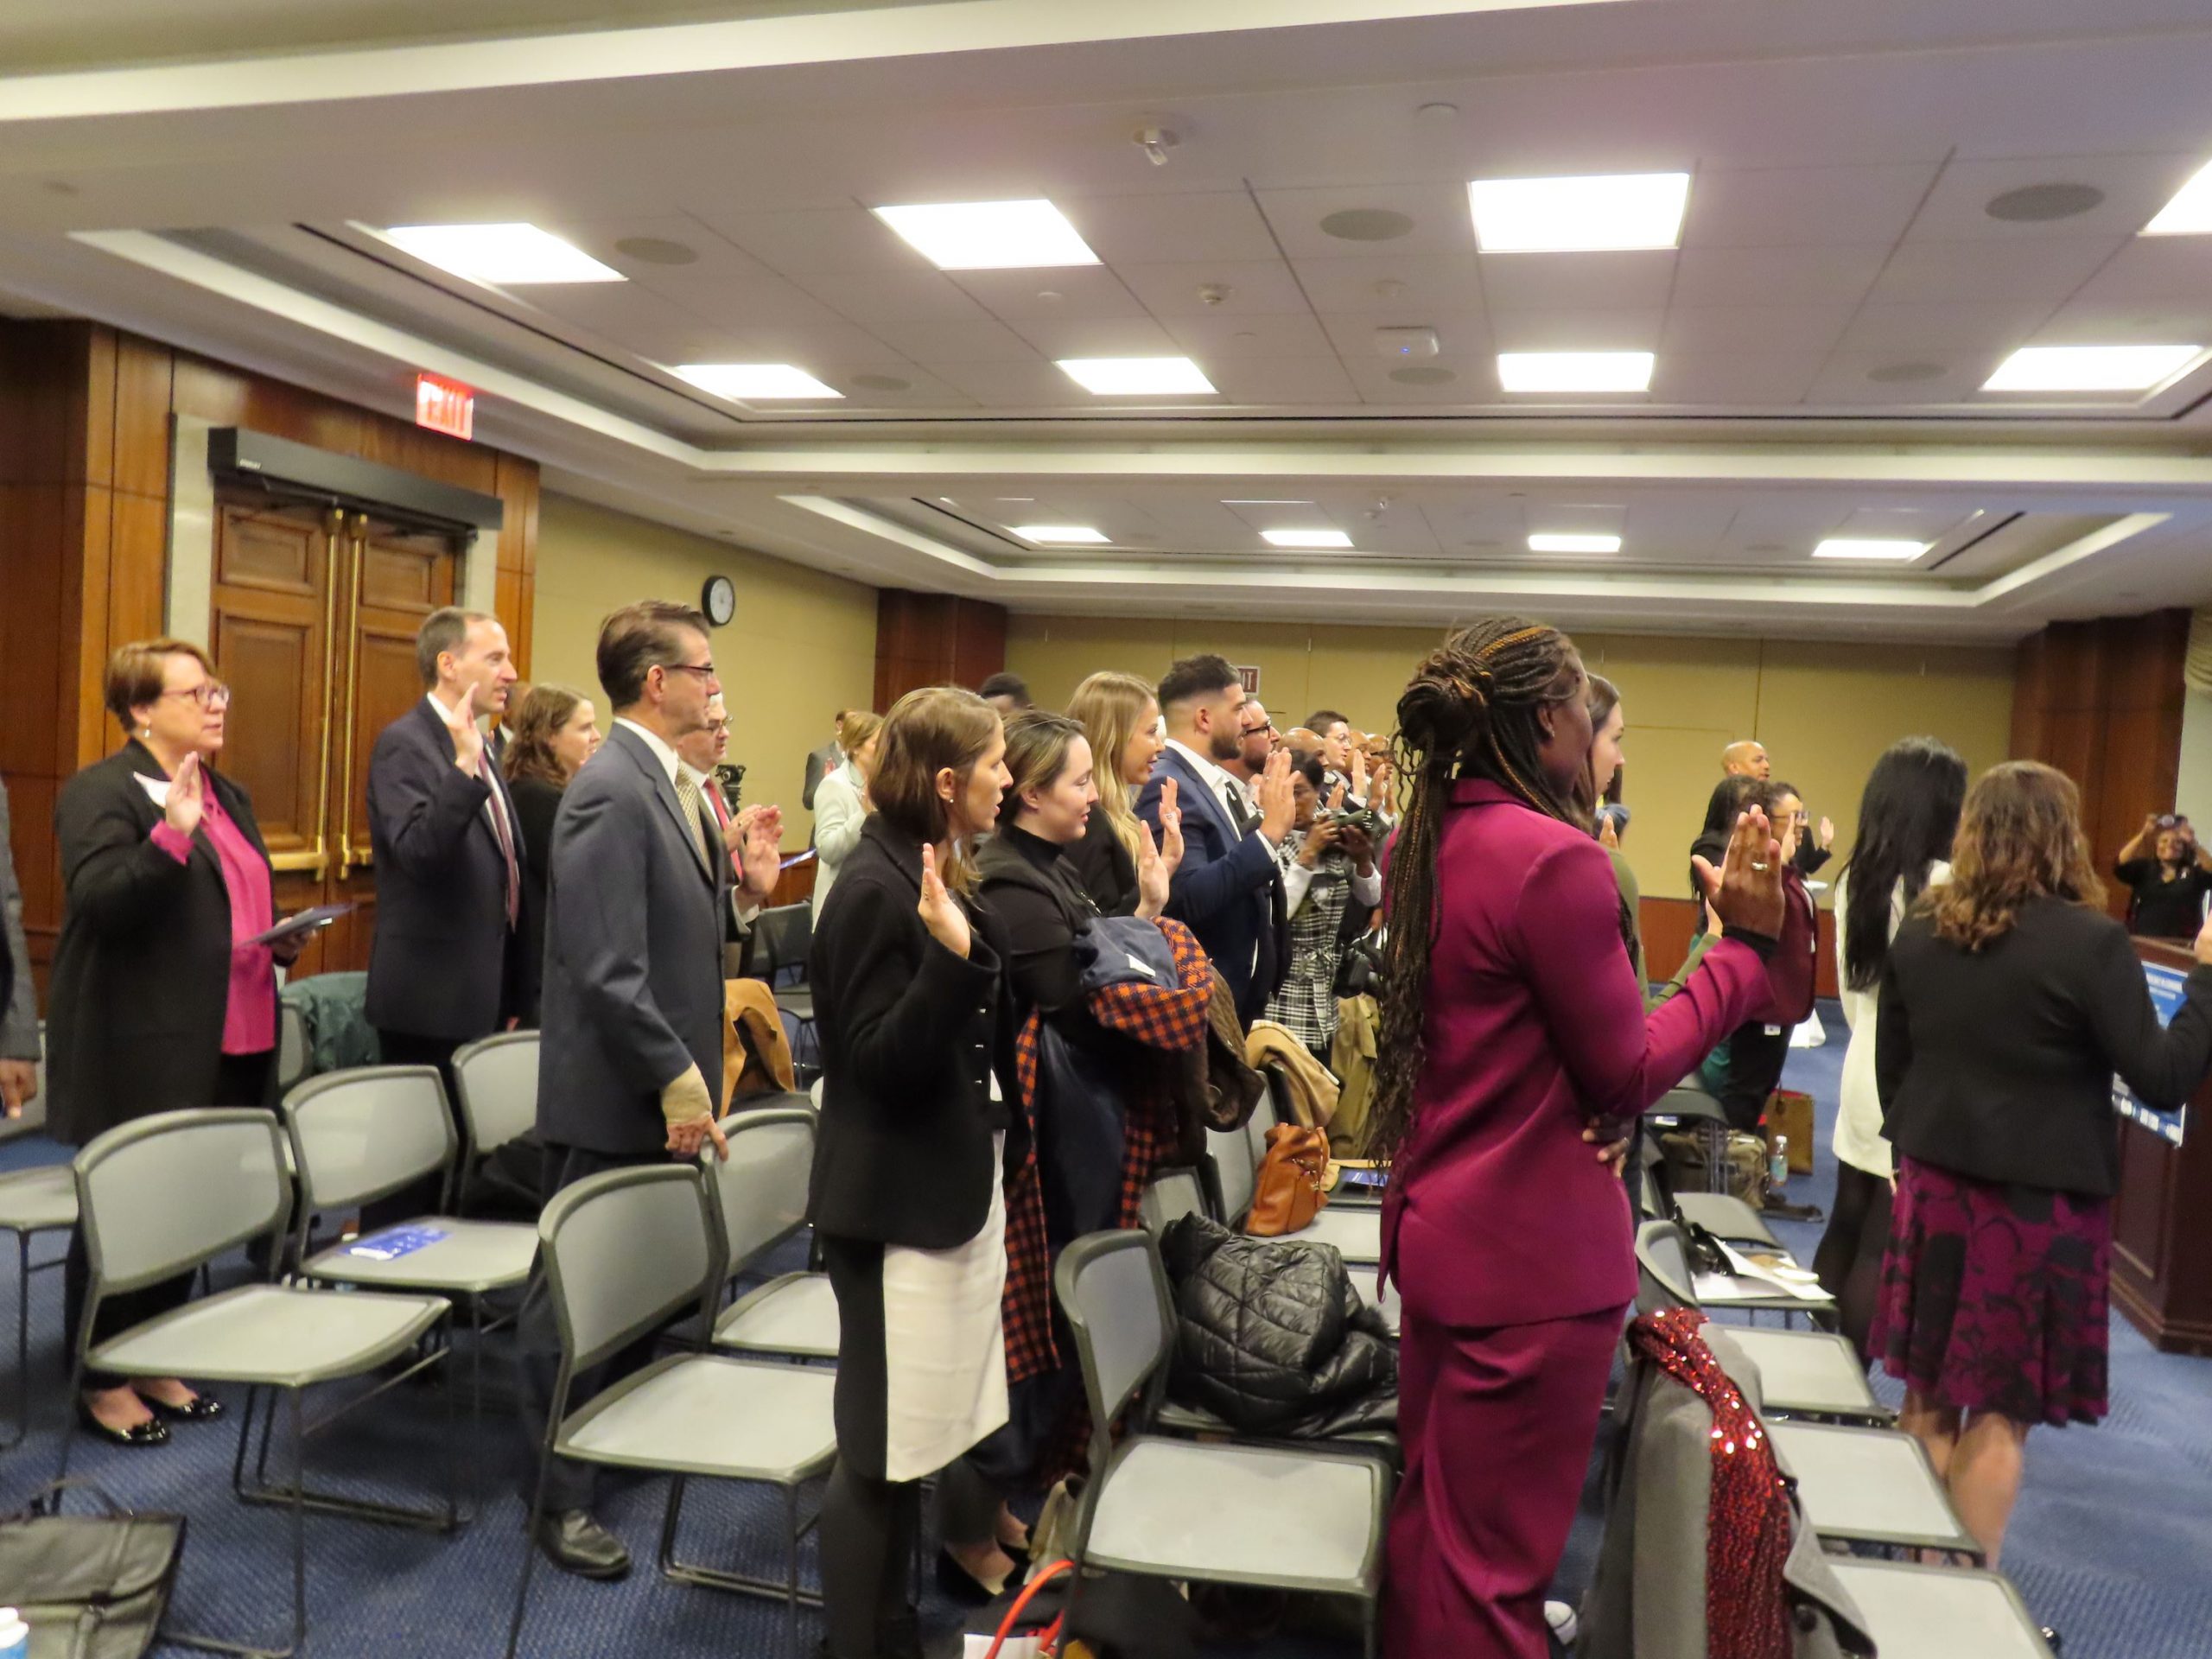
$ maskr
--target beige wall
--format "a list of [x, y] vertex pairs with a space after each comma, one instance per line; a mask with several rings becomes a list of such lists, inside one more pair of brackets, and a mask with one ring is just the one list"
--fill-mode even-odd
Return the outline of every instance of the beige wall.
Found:
[[786, 813], [785, 848], [804, 847], [811, 820], [800, 806], [805, 754], [831, 736], [833, 710], [842, 705], [866, 707], [873, 696], [877, 599], [874, 588], [550, 493], [540, 502], [532, 650], [534, 677], [570, 684], [592, 695], [605, 730], [610, 717], [594, 677], [594, 656], [600, 622], [609, 611], [640, 599], [658, 596], [696, 604], [710, 575], [728, 575], [738, 589], [735, 618], [714, 635], [715, 655], [733, 717], [732, 760], [746, 765], [745, 801], [781, 804]]
[[[1620, 686], [1628, 727], [1625, 797], [1635, 816], [1624, 845], [1649, 896], [1686, 897], [1688, 848], [1700, 825], [1725, 743], [1752, 736], [1767, 745], [1779, 774], [1802, 789], [1813, 812], [1835, 820], [1839, 860], [1848, 855], [1859, 792], [1874, 760], [1889, 743], [1908, 734], [1932, 734], [1956, 747], [1976, 772], [2007, 757], [2013, 683], [2011, 650], [1797, 643], [1777, 640], [1588, 634], [1577, 638], [1589, 664]], [[1039, 702], [1060, 707], [1084, 674], [1111, 666], [1154, 678], [1177, 656], [1209, 649], [1262, 670], [1260, 695], [1281, 728], [1300, 721], [1318, 705], [1341, 708], [1361, 729], [1387, 729], [1410, 668], [1441, 636], [1429, 630], [1181, 620], [1168, 622], [1016, 615], [1010, 620], [1007, 666], [1027, 679]]]

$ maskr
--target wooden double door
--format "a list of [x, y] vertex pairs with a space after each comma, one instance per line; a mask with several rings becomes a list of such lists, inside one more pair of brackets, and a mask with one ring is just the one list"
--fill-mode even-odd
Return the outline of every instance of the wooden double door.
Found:
[[219, 677], [233, 689], [222, 769], [248, 791], [274, 868], [279, 914], [320, 904], [353, 904], [353, 912], [315, 938], [293, 969], [294, 976], [366, 968], [377, 906], [365, 793], [369, 759], [378, 733], [425, 695], [415, 659], [416, 633], [431, 611], [454, 602], [464, 545], [459, 534], [417, 529], [366, 512], [218, 498], [215, 512], [211, 644]]

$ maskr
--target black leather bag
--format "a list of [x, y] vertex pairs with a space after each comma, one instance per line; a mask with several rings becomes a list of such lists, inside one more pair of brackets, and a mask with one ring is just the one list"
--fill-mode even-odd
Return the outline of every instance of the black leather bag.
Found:
[[[182, 1516], [130, 1511], [88, 1481], [57, 1481], [39, 1491], [22, 1510], [0, 1520], [0, 1586], [30, 1627], [29, 1659], [140, 1659], [152, 1649], [175, 1584], [186, 1529]], [[100, 1506], [98, 1514], [42, 1513], [40, 1507], [70, 1490], [86, 1493]]]

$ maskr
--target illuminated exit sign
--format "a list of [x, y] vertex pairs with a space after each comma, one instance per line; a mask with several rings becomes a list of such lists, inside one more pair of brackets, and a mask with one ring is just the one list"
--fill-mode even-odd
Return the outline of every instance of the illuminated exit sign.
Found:
[[471, 387], [437, 375], [418, 372], [416, 396], [416, 419], [417, 425], [464, 440], [472, 439], [474, 393]]

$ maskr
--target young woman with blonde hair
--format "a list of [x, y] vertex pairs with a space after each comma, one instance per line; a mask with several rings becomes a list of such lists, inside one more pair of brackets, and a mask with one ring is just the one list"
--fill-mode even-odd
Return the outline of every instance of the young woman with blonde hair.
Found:
[[1166, 745], [1154, 687], [1132, 674], [1103, 671], [1088, 677], [1076, 690], [1066, 712], [1084, 728], [1096, 770], [1099, 798], [1081, 840], [1067, 849], [1070, 868], [1103, 914], [1133, 915], [1141, 899], [1138, 870], [1141, 828], [1133, 809], [1136, 793], [1150, 778], [1154, 762]]

